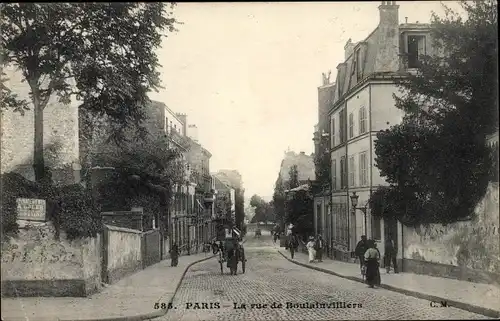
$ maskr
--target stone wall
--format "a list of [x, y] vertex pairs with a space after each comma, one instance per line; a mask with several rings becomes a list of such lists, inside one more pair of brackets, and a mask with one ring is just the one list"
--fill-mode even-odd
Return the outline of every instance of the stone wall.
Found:
[[1, 261], [2, 295], [9, 296], [86, 296], [99, 290], [100, 284], [101, 261], [100, 256], [101, 241], [99, 237], [70, 241], [66, 239], [64, 232], [62, 232], [58, 241], [55, 236], [55, 227], [50, 223], [40, 223], [36, 225], [27, 225], [21, 226], [18, 236], [10, 239], [6, 243], [2, 243]]
[[106, 276], [104, 282], [111, 284], [128, 275], [142, 269], [142, 262], [141, 243], [142, 233], [141, 231], [106, 225], [105, 236], [106, 256], [105, 260], [106, 264], [105, 271]]
[[471, 221], [454, 223], [446, 226], [434, 224], [427, 228], [422, 227], [416, 229], [404, 227], [403, 234], [403, 241], [404, 271], [459, 279], [483, 283], [500, 284], [500, 259], [499, 210], [499, 203], [498, 199], [499, 191], [498, 184], [490, 184], [485, 196], [476, 209], [477, 217]]
[[[79, 167], [78, 116], [78, 102], [74, 99], [70, 105], [59, 104], [57, 97], [53, 95], [44, 110], [44, 141], [46, 166], [51, 167], [54, 181], [61, 184], [71, 184], [79, 181], [79, 172], [72, 169]], [[1, 173], [14, 171], [19, 173], [28, 179], [34, 180], [33, 161], [34, 139], [34, 120], [33, 105], [29, 103], [30, 110], [26, 111], [24, 115], [10, 110], [4, 110], [0, 113], [1, 131]], [[21, 98], [31, 102], [29, 96], [30, 88], [26, 82], [22, 82], [22, 74], [11, 66], [3, 69], [7, 76], [6, 86]]]

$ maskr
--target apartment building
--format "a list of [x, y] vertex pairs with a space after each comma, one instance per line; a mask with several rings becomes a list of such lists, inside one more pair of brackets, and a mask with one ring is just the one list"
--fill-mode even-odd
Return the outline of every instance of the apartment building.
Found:
[[[401, 226], [396, 222], [384, 222], [371, 216], [369, 208], [364, 209], [371, 194], [378, 186], [386, 184], [375, 165], [374, 143], [378, 131], [386, 129], [402, 120], [403, 112], [397, 109], [392, 94], [399, 94], [395, 81], [418, 67], [419, 56], [433, 54], [430, 36], [430, 25], [426, 24], [399, 22], [398, 6], [395, 1], [383, 1], [379, 8], [379, 25], [362, 41], [354, 43], [349, 39], [344, 48], [345, 60], [337, 66], [337, 74], [331, 107], [328, 113], [330, 124], [330, 135], [332, 204], [331, 208], [332, 214], [333, 236], [332, 244], [335, 258], [349, 260], [357, 242], [363, 234], [382, 243], [389, 231], [395, 235], [400, 235]], [[354, 191], [359, 198], [356, 210], [351, 205], [351, 197]]]

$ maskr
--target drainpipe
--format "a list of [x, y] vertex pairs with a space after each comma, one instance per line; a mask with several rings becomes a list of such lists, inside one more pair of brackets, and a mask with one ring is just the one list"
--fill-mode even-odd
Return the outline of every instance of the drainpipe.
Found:
[[[346, 192], [347, 213], [348, 211], [347, 220], [347, 225], [348, 229], [347, 233], [348, 239], [347, 249], [349, 253], [349, 257], [350, 256], [351, 246], [351, 228], [350, 219], [351, 213], [349, 195], [349, 175], [347, 175], [346, 184]], [[347, 171], [343, 174], [348, 174], [349, 169], [348, 160], [348, 134], [347, 127], [348, 129], [347, 101], [345, 101], [344, 104], [344, 120], [343, 135], [345, 139], [345, 151], [346, 149], [345, 156], [345, 169], [347, 169]]]
[[[370, 83], [369, 86], [369, 97], [368, 106], [369, 128], [369, 140], [370, 162], [370, 166], [369, 171], [370, 175], [369, 180], [370, 178], [369, 185], [369, 199], [370, 199], [372, 195], [373, 179], [373, 145], [372, 140], [373, 142], [372, 135], [372, 113], [371, 115], [372, 109], [372, 88]], [[373, 225], [371, 228], [371, 236], [373, 239]], [[365, 219], [367, 214], [365, 212]], [[370, 216], [371, 214], [371, 208], [370, 210]], [[366, 223], [365, 221], [365, 225], [366, 227]]]

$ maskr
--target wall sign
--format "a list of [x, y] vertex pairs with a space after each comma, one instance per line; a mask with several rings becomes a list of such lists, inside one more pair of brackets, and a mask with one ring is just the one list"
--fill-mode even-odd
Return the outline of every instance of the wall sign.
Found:
[[37, 199], [17, 198], [17, 212], [19, 220], [40, 221], [46, 221], [46, 201], [42, 199]]

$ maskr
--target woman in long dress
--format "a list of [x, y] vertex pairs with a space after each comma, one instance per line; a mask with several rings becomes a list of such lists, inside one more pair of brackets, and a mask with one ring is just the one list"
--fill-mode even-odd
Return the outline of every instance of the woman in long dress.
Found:
[[369, 240], [367, 243], [368, 248], [364, 254], [366, 269], [366, 282], [369, 286], [371, 288], [379, 284], [379, 266], [380, 254], [378, 250], [376, 249], [376, 245], [374, 240]]
[[309, 263], [311, 263], [314, 261], [316, 254], [316, 252], [314, 248], [315, 246], [315, 242], [314, 237], [311, 236], [309, 239], [309, 241], [306, 245], [307, 250], [308, 248], [309, 259]]

